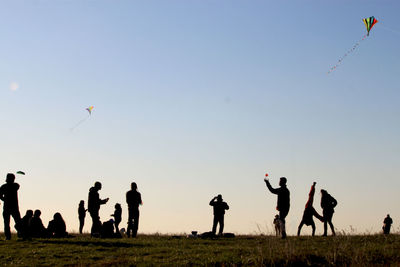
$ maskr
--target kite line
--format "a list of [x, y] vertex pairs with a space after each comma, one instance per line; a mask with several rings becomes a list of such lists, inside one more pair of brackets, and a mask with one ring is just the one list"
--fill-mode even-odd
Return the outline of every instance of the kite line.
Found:
[[340, 66], [343, 61], [349, 54], [353, 53], [363, 40], [364, 41], [369, 35], [369, 33], [372, 28], [378, 21], [379, 20], [376, 20], [374, 16], [371, 17], [362, 19], [365, 25], [367, 30], [367, 34], [364, 35], [359, 41], [355, 43], [353, 47], [349, 50], [339, 59], [335, 65], [331, 67], [327, 74], [329, 74], [334, 71]]

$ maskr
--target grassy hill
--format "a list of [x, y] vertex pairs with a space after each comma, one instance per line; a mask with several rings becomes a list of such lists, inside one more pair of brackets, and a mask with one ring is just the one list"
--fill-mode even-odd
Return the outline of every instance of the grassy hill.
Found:
[[14, 236], [12, 241], [0, 241], [0, 265], [46, 265], [51, 266], [58, 265], [77, 265], [81, 266], [92, 265], [118, 265], [122, 266], [133, 265], [277, 265], [319, 265], [323, 266], [330, 265], [400, 265], [400, 236], [396, 235], [385, 236], [381, 235], [350, 236], [346, 235], [334, 237], [290, 237], [285, 240], [269, 236], [241, 236], [230, 239], [190, 239], [183, 237], [161, 236], [156, 235], [146, 236], [140, 236], [135, 239], [96, 239], [84, 235], [66, 239], [36, 239], [29, 241], [18, 240]]

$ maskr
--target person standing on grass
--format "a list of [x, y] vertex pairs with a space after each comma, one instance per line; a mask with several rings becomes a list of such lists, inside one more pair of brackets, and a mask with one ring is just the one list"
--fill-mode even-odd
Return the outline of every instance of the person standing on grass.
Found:
[[15, 183], [15, 175], [9, 172], [6, 177], [6, 184], [3, 184], [0, 188], [0, 198], [4, 203], [3, 209], [4, 229], [4, 233], [7, 241], [11, 239], [10, 220], [10, 216], [12, 216], [14, 220], [16, 230], [19, 231], [19, 227], [21, 219], [18, 202], [18, 191], [20, 187], [18, 183]]
[[115, 209], [114, 214], [110, 215], [115, 218], [114, 219], [115, 233], [118, 237], [121, 236], [120, 230], [119, 229], [119, 225], [121, 221], [122, 213], [122, 211], [121, 204], [117, 203], [115, 205]]
[[134, 181], [131, 184], [131, 190], [126, 193], [126, 201], [128, 205], [128, 221], [127, 232], [127, 236], [130, 237], [132, 231], [132, 238], [136, 237], [137, 235], [138, 228], [139, 222], [139, 205], [143, 205], [141, 195], [137, 190], [137, 185]]
[[94, 236], [100, 236], [101, 228], [101, 223], [99, 215], [100, 206], [107, 203], [109, 199], [109, 198], [104, 199], [100, 199], [98, 191], [102, 189], [102, 184], [99, 182], [95, 182], [94, 187], [91, 187], [89, 191], [88, 202], [88, 210], [90, 215], [92, 219], [91, 235]]
[[304, 224], [308, 226], [311, 225], [312, 227], [312, 237], [313, 235], [314, 237], [316, 228], [314, 223], [313, 216], [317, 217], [319, 220], [323, 222], [323, 217], [319, 215], [313, 206], [314, 195], [315, 193], [315, 188], [316, 182], [314, 182], [309, 193], [309, 198], [305, 206], [305, 208], [302, 219], [298, 228], [298, 231], [297, 236], [300, 236], [301, 229]]
[[212, 232], [215, 236], [216, 232], [217, 224], [219, 224], [219, 235], [223, 235], [224, 224], [224, 220], [225, 210], [229, 210], [229, 207], [227, 203], [223, 201], [222, 196], [220, 193], [219, 195], [215, 197], [210, 201], [209, 205], [214, 207], [213, 208], [213, 212], [214, 216], [212, 230]]
[[279, 212], [280, 223], [281, 235], [282, 233], [282, 238], [286, 238], [285, 219], [288, 214], [290, 207], [290, 193], [286, 185], [287, 181], [286, 177], [281, 177], [279, 183], [280, 187], [275, 189], [273, 188], [272, 187], [270, 183], [268, 178], [264, 178], [267, 187], [271, 193], [276, 194], [277, 194], [277, 206], [276, 208]]
[[87, 209], [85, 209], [84, 204], [84, 200], [81, 200], [79, 204], [78, 211], [79, 223], [79, 232], [81, 235], [83, 230], [86, 214]]
[[333, 212], [334, 214], [334, 209], [337, 205], [337, 203], [336, 199], [331, 196], [326, 190], [322, 189], [321, 192], [321, 207], [323, 210], [324, 231], [324, 232], [323, 236], [327, 236], [327, 225], [328, 223], [330, 227], [332, 232], [332, 235], [335, 236], [335, 232], [334, 227], [332, 222]]
[[383, 223], [383, 227], [382, 227], [384, 234], [388, 234], [390, 233], [390, 229], [393, 222], [393, 221], [389, 214], [386, 215], [388, 216], [384, 219]]

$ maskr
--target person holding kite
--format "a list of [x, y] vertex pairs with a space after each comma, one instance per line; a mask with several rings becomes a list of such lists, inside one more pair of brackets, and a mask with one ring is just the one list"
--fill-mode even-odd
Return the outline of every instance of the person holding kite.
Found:
[[266, 185], [270, 192], [277, 195], [277, 206], [276, 208], [279, 212], [280, 227], [282, 236], [282, 238], [286, 238], [285, 219], [288, 214], [290, 207], [290, 193], [286, 185], [287, 181], [286, 177], [281, 177], [279, 183], [280, 187], [275, 189], [271, 185], [268, 178], [267, 179], [268, 174], [264, 179]]
[[301, 229], [304, 224], [312, 227], [312, 237], [313, 235], [314, 237], [316, 228], [314, 223], [313, 216], [317, 217], [322, 223], [324, 218], [320, 215], [318, 213], [314, 208], [313, 205], [314, 196], [315, 192], [315, 188], [316, 182], [314, 182], [309, 193], [309, 198], [305, 206], [305, 208], [302, 219], [298, 228], [297, 236], [300, 236]]

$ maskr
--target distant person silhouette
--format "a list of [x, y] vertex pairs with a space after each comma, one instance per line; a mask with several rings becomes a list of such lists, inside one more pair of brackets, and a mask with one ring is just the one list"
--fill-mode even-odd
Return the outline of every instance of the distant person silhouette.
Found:
[[21, 220], [20, 225], [19, 237], [24, 238], [22, 239], [27, 239], [31, 237], [30, 226], [31, 220], [33, 216], [33, 211], [31, 210], [27, 210], [25, 215], [24, 216]]
[[390, 232], [391, 226], [393, 222], [393, 221], [389, 214], [386, 215], [388, 216], [384, 219], [383, 223], [383, 227], [382, 227], [384, 235], [385, 234], [389, 234]]
[[227, 203], [223, 201], [222, 196], [220, 193], [219, 195], [215, 197], [210, 201], [209, 205], [214, 207], [213, 208], [213, 214], [214, 216], [212, 230], [213, 235], [217, 234], [216, 233], [217, 224], [219, 224], [219, 235], [223, 235], [224, 224], [224, 220], [225, 210], [229, 210], [229, 207]]
[[302, 219], [299, 226], [298, 225], [298, 230], [297, 235], [300, 236], [301, 229], [304, 224], [312, 227], [312, 237], [313, 235], [314, 237], [316, 228], [314, 223], [313, 216], [317, 217], [317, 218], [323, 222], [323, 217], [319, 215], [313, 206], [314, 195], [315, 193], [315, 187], [316, 183], [315, 181], [311, 187], [309, 194], [309, 198], [305, 206], [305, 208]]
[[275, 230], [276, 236], [280, 236], [281, 234], [280, 226], [280, 222], [279, 215], [275, 215], [275, 217], [273, 221], [274, 226]]
[[10, 216], [12, 216], [14, 220], [16, 226], [15, 227], [18, 232], [19, 230], [19, 226], [21, 218], [19, 210], [18, 201], [18, 196], [19, 184], [15, 183], [15, 175], [9, 172], [6, 177], [6, 184], [3, 184], [0, 188], [0, 198], [4, 203], [3, 209], [4, 229], [6, 240], [11, 240], [10, 221]]
[[46, 230], [40, 217], [41, 215], [41, 211], [39, 210], [35, 210], [34, 214], [30, 222], [30, 228], [31, 236], [37, 238], [41, 238], [46, 236]]
[[126, 193], [126, 201], [128, 205], [128, 221], [127, 232], [127, 236], [130, 237], [132, 231], [132, 237], [136, 237], [137, 235], [138, 228], [139, 222], [139, 205], [143, 205], [141, 195], [137, 190], [137, 185], [134, 181], [131, 184], [131, 190]]
[[337, 205], [337, 203], [336, 199], [331, 196], [326, 190], [322, 189], [321, 192], [321, 207], [323, 210], [324, 231], [324, 232], [323, 236], [327, 236], [327, 225], [328, 223], [330, 227], [332, 232], [332, 235], [335, 236], [335, 232], [334, 227], [332, 222], [333, 212], [334, 214], [334, 209]]
[[285, 177], [281, 177], [279, 183], [280, 187], [275, 189], [273, 188], [272, 187], [268, 179], [264, 178], [267, 187], [271, 193], [276, 194], [277, 194], [277, 206], [276, 208], [279, 212], [280, 224], [280, 228], [282, 236], [282, 238], [286, 238], [285, 219], [288, 214], [290, 207], [290, 193], [286, 186], [287, 180]]
[[66, 231], [66, 226], [65, 222], [62, 217], [60, 213], [59, 214], [58, 212], [54, 214], [53, 218], [54, 219], [49, 222], [47, 230], [49, 237], [62, 238], [67, 237], [68, 235], [68, 233]]
[[83, 230], [86, 214], [87, 209], [85, 209], [84, 204], [84, 200], [81, 200], [79, 204], [78, 211], [79, 223], [79, 232], [81, 235]]
[[100, 199], [98, 191], [102, 189], [102, 184], [99, 182], [95, 182], [94, 186], [90, 188], [89, 192], [88, 201], [88, 210], [90, 215], [92, 219], [91, 235], [94, 236], [100, 236], [101, 228], [101, 223], [99, 215], [100, 206], [108, 202], [109, 198], [104, 199], [104, 200]]
[[121, 234], [119, 230], [119, 225], [121, 221], [122, 217], [122, 211], [121, 204], [117, 203], [116, 202], [114, 214], [110, 215], [114, 217], [114, 222], [116, 233], [117, 236], [121, 236]]

